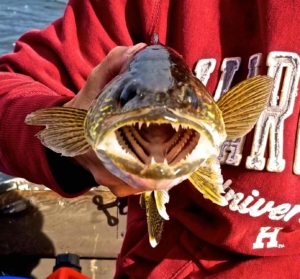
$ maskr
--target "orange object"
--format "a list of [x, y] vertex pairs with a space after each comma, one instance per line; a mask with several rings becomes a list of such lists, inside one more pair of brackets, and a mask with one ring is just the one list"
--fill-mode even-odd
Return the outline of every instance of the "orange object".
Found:
[[55, 271], [49, 276], [45, 279], [91, 279], [87, 277], [78, 272], [71, 268], [67, 267], [61, 267]]

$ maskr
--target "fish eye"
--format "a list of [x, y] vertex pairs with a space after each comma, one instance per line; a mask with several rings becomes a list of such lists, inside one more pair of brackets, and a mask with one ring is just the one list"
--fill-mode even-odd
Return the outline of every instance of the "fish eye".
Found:
[[196, 93], [192, 88], [188, 87], [186, 87], [185, 90], [184, 102], [187, 104], [192, 105], [196, 110], [198, 107], [198, 97]]
[[129, 85], [127, 85], [122, 91], [119, 98], [119, 102], [118, 102], [120, 107], [122, 107], [126, 105], [126, 103], [127, 103], [137, 95], [136, 88], [137, 87], [131, 84]]

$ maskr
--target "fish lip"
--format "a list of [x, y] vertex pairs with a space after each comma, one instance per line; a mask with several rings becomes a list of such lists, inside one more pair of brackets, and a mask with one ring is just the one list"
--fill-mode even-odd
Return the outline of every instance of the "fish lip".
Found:
[[142, 178], [149, 179], [157, 180], [164, 179], [173, 179], [189, 175], [195, 171], [200, 165], [204, 163], [206, 159], [201, 158], [193, 162], [183, 162], [181, 161], [172, 166], [163, 164], [147, 165], [142, 164], [136, 161], [132, 161], [129, 163], [127, 159], [118, 157], [118, 154], [114, 154], [107, 151], [107, 155], [116, 166], [125, 171], [132, 174]]

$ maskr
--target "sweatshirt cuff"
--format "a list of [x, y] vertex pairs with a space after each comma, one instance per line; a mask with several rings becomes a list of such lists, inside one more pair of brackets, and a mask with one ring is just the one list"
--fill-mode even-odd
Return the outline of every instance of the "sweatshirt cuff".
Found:
[[76, 195], [76, 196], [81, 194], [93, 187], [98, 186], [91, 173], [90, 173], [80, 166], [72, 163], [69, 157], [65, 157], [47, 148], [46, 149], [46, 153], [48, 161], [52, 174], [60, 187], [60, 190], [64, 192], [65, 194], [73, 196]]

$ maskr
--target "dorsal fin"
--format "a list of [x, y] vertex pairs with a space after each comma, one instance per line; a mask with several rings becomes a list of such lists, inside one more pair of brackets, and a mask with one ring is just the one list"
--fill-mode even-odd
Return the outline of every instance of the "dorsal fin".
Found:
[[159, 38], [158, 33], [153, 33], [152, 37], [151, 38], [151, 45], [156, 45], [161, 44], [159, 42]]

